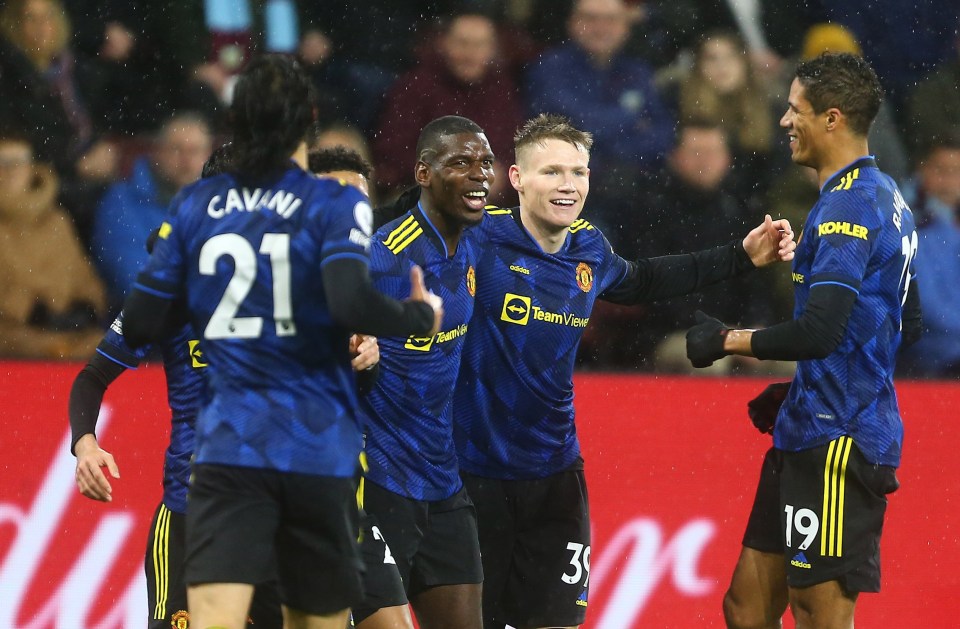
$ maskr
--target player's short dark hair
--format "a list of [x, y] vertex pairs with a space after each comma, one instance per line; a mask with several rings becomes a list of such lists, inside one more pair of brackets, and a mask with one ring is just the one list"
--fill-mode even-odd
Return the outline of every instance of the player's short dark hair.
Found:
[[522, 148], [535, 144], [540, 144], [547, 140], [553, 139], [567, 142], [589, 153], [593, 144], [593, 137], [591, 133], [576, 128], [567, 117], [555, 114], [541, 114], [527, 121], [519, 128], [514, 136], [514, 146], [515, 152], [519, 152]]
[[232, 142], [226, 142], [214, 150], [204, 164], [201, 173], [201, 178], [206, 178], [218, 175], [232, 170], [234, 165], [235, 152], [235, 148]]
[[262, 176], [284, 169], [291, 155], [305, 137], [314, 117], [312, 84], [306, 73], [293, 58], [276, 54], [269, 54], [254, 58], [241, 74], [236, 86], [230, 109], [235, 149], [234, 170], [249, 175]]
[[424, 126], [417, 141], [416, 148], [417, 159], [424, 162], [424, 152], [439, 152], [439, 145], [443, 137], [464, 133], [484, 134], [483, 129], [476, 123], [465, 117], [453, 115], [448, 115], [436, 119]]
[[308, 153], [308, 168], [312, 173], [319, 174], [337, 171], [346, 171], [358, 173], [368, 180], [372, 173], [372, 167], [361, 155], [354, 150], [341, 146], [331, 148], [315, 150]]
[[876, 74], [866, 60], [859, 56], [848, 53], [824, 53], [814, 58], [800, 63], [796, 71], [796, 77], [804, 88], [804, 94], [817, 114], [825, 112], [828, 108], [837, 108], [847, 117], [849, 129], [858, 135], [866, 136], [874, 119], [878, 113], [883, 96], [883, 90]]

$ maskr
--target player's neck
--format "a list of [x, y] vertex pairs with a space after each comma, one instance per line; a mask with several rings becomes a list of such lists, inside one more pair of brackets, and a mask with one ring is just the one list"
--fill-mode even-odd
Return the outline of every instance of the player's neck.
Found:
[[301, 169], [308, 170], [308, 152], [306, 142], [302, 141], [291, 156], [291, 158]]
[[439, 235], [443, 240], [446, 246], [448, 256], [453, 256], [457, 249], [458, 244], [463, 231], [464, 227], [461, 223], [452, 221], [444, 214], [435, 210], [429, 198], [421, 197], [420, 206], [424, 214], [436, 229]]
[[855, 137], [848, 141], [839, 143], [825, 155], [825, 159], [817, 168], [819, 186], [821, 189], [831, 177], [858, 159], [869, 155], [867, 139]]
[[524, 212], [521, 206], [520, 213], [520, 218], [524, 227], [539, 245], [544, 252], [554, 254], [560, 251], [566, 239], [569, 232], [569, 227], [559, 228], [544, 224], [536, 220], [530, 212]]

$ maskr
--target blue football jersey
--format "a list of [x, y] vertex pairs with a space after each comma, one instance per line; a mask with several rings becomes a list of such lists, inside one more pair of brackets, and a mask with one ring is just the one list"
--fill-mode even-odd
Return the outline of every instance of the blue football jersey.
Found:
[[601, 232], [584, 219], [575, 221], [560, 252], [547, 254], [520, 223], [518, 209], [492, 209], [475, 231], [478, 248], [476, 306], [466, 343], [454, 403], [455, 439], [460, 467], [471, 474], [504, 479], [533, 479], [547, 476], [571, 466], [581, 454], [574, 421], [573, 379], [576, 351], [597, 297], [624, 280], [630, 263], [616, 255]]
[[854, 291], [858, 295], [843, 338], [838, 348], [824, 359], [799, 361], [794, 381], [779, 414], [774, 431], [774, 446], [791, 452], [819, 446], [845, 434], [851, 437], [869, 461], [875, 464], [899, 466], [903, 432], [893, 380], [896, 355], [901, 339], [902, 307], [915, 272], [914, 263], [918, 242], [913, 215], [893, 180], [878, 169], [873, 158], [861, 158], [836, 174], [823, 186], [819, 200], [810, 211], [797, 246], [793, 267], [796, 318], [803, 312], [812, 286], [831, 283]]
[[371, 249], [371, 273], [375, 286], [383, 293], [398, 299], [406, 298], [410, 292], [409, 274], [412, 266], [417, 265], [423, 269], [426, 287], [443, 298], [444, 316], [442, 330], [432, 337], [379, 338], [381, 358], [379, 378], [370, 393], [361, 400], [362, 417], [366, 434], [367, 478], [391, 491], [413, 499], [434, 501], [448, 498], [461, 488], [453, 439], [452, 402], [464, 344], [473, 311], [476, 290], [474, 228], [465, 230], [453, 255], [449, 255], [445, 242], [421, 208], [417, 208], [382, 227], [375, 235]]
[[[186, 510], [186, 498], [190, 474], [190, 460], [194, 449], [196, 416], [206, 398], [206, 387], [204, 373], [207, 364], [191, 327], [187, 325], [158, 343], [162, 356], [167, 386], [168, 403], [171, 410], [171, 430], [169, 443], [165, 453], [163, 476], [163, 502], [171, 511], [183, 514]], [[135, 350], [128, 346], [123, 336], [123, 317], [122, 312], [112, 324], [96, 351], [127, 369], [136, 369], [141, 361], [151, 352], [151, 346], [145, 346]]]
[[355, 379], [349, 364], [348, 331], [333, 322], [326, 299], [321, 269], [328, 261], [346, 256], [367, 263], [372, 210], [361, 192], [335, 181], [318, 179], [294, 166], [259, 187], [244, 186], [231, 173], [203, 179], [182, 191], [174, 217], [162, 226], [156, 249], [136, 285], [140, 290], [171, 299], [184, 293], [192, 320], [212, 369], [209, 381], [211, 397], [197, 421], [196, 461], [347, 478], [355, 474], [362, 436], [356, 414]]

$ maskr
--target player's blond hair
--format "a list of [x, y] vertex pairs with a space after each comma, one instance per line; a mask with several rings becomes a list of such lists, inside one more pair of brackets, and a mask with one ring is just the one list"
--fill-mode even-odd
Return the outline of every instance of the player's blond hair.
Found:
[[523, 123], [514, 136], [514, 143], [515, 153], [519, 162], [521, 151], [534, 145], [542, 145], [544, 141], [553, 139], [569, 143], [588, 154], [593, 146], [593, 137], [591, 133], [578, 129], [564, 116], [553, 114], [541, 114]]

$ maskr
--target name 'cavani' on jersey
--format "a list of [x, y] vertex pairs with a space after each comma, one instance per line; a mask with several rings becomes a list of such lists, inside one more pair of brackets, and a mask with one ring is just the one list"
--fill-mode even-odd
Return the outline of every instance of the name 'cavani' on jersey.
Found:
[[444, 315], [442, 329], [432, 337], [380, 338], [380, 374], [372, 390], [360, 400], [366, 436], [365, 448], [369, 468], [365, 477], [386, 489], [413, 499], [432, 501], [448, 498], [461, 488], [452, 431], [452, 400], [464, 344], [473, 311], [476, 290], [474, 228], [466, 229], [459, 241], [457, 250], [450, 256], [445, 242], [420, 206], [384, 226], [375, 234], [371, 247], [371, 275], [377, 290], [401, 300], [410, 294], [410, 270], [415, 263], [423, 269], [425, 286], [443, 299]]
[[360, 191], [335, 181], [319, 180], [291, 163], [291, 167], [257, 186], [244, 184], [230, 173], [201, 180], [185, 189], [175, 203], [176, 215], [162, 227], [156, 250], [138, 280], [138, 289], [169, 299], [185, 294], [192, 321], [211, 365], [211, 399], [198, 417], [196, 462], [272, 469], [280, 471], [343, 477], [355, 475], [362, 436], [356, 416], [355, 379], [349, 364], [348, 332], [332, 321], [320, 270], [330, 260], [347, 256], [367, 263], [372, 210]]
[[774, 431], [774, 445], [781, 449], [795, 451], [819, 446], [843, 435], [849, 435], [872, 464], [899, 466], [903, 433], [893, 381], [896, 354], [901, 340], [902, 308], [914, 274], [913, 262], [918, 242], [913, 216], [892, 179], [880, 171], [871, 157], [859, 159], [833, 176], [822, 188], [820, 198], [809, 214], [794, 256], [793, 275], [795, 290], [795, 318], [802, 313], [812, 287], [823, 282], [842, 286], [858, 294], [840, 346], [824, 359], [799, 361], [794, 382], [779, 414]]

